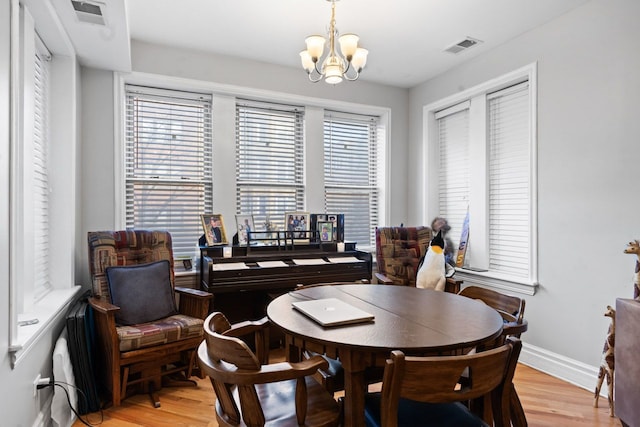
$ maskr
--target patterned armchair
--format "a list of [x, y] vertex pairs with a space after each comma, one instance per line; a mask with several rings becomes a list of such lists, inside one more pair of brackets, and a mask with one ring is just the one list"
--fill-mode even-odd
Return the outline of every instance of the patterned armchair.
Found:
[[[380, 227], [376, 229], [376, 254], [377, 272], [375, 276], [378, 283], [407, 286], [416, 286], [417, 269], [420, 259], [426, 252], [432, 237], [432, 232], [431, 228], [423, 226], [415, 227]], [[459, 292], [462, 281], [447, 277], [445, 291], [455, 293]]]
[[[195, 372], [197, 347], [203, 339], [203, 322], [208, 313], [211, 294], [195, 289], [175, 288], [173, 265], [173, 256], [171, 234], [163, 231], [128, 230], [88, 232], [89, 269], [92, 283], [93, 295], [89, 302], [94, 312], [96, 335], [97, 372], [102, 373], [101, 384], [110, 392], [113, 406], [119, 406], [130, 386], [136, 386], [144, 392], [149, 392], [156, 407], [160, 406], [156, 391], [169, 379], [168, 375], [180, 377], [173, 385], [195, 384], [187, 379]], [[180, 297], [178, 306], [175, 297], [176, 292]]]

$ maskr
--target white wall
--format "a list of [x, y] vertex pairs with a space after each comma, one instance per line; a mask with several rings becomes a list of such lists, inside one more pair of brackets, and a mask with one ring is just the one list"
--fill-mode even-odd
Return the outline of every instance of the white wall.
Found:
[[[631, 298], [635, 256], [622, 254], [627, 242], [640, 237], [639, 217], [640, 207], [637, 173], [640, 156], [640, 78], [640, 49], [636, 46], [640, 36], [640, 3], [636, 0], [594, 0], [574, 11], [412, 89], [410, 93], [410, 152], [421, 153], [423, 106], [536, 61], [538, 65], [538, 127], [539, 269], [540, 286], [536, 295], [527, 297], [526, 315], [530, 328], [523, 338], [530, 351], [524, 358], [544, 369], [551, 359], [558, 364], [566, 362], [573, 368], [587, 372], [598, 365], [609, 321], [603, 315], [607, 305], [615, 305], [616, 297]], [[409, 210], [412, 220], [421, 217], [422, 200], [409, 198]], [[422, 167], [419, 154], [410, 158], [410, 175], [416, 174]], [[409, 194], [424, 194], [422, 184], [409, 180]]]
[[39, 372], [44, 376], [51, 376], [51, 355], [55, 341], [60, 332], [60, 324], [54, 325], [49, 329], [50, 333], [41, 336], [15, 368], [11, 367], [10, 355], [8, 351], [9, 335], [9, 302], [10, 298], [9, 275], [9, 236], [10, 224], [9, 220], [10, 182], [10, 77], [10, 1], [1, 1], [0, 6], [0, 294], [0, 363], [0, 402], [1, 426], [29, 426], [46, 421], [52, 390], [42, 390], [37, 397], [33, 398], [33, 382]]

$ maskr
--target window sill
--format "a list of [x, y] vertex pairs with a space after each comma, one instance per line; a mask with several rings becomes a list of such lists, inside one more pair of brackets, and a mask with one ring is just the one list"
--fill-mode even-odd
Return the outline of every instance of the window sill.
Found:
[[455, 278], [463, 280], [465, 284], [476, 284], [492, 288], [528, 295], [535, 295], [538, 286], [538, 282], [534, 282], [501, 276], [488, 271], [484, 272], [479, 272], [457, 268], [456, 269]]
[[45, 333], [49, 331], [57, 324], [56, 319], [65, 314], [81, 289], [81, 286], [75, 286], [70, 288], [57, 290], [52, 291], [44, 298], [35, 305], [33, 311], [18, 315], [18, 322], [37, 319], [37, 323], [30, 325], [22, 326], [18, 326], [18, 333], [16, 341], [11, 344], [8, 349], [11, 357], [11, 365], [14, 369], [29, 351]]

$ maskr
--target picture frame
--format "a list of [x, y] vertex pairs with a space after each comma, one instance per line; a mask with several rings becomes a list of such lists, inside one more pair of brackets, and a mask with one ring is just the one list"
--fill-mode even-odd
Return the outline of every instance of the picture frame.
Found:
[[236, 218], [236, 224], [238, 236], [238, 245], [247, 245], [249, 242], [249, 237], [248, 233], [256, 231], [254, 224], [254, 220], [252, 215], [240, 214], [235, 216]]
[[223, 219], [222, 214], [201, 214], [201, 221], [206, 241], [208, 246], [223, 245], [228, 244], [228, 241]]
[[317, 221], [317, 229], [319, 233], [319, 238], [321, 242], [330, 242], [334, 241], [334, 231], [333, 222], [329, 221]]
[[184, 269], [188, 271], [192, 270], [192, 263], [191, 259], [184, 259], [182, 260]]
[[287, 212], [285, 215], [285, 221], [284, 221], [286, 233], [286, 238], [289, 240], [293, 240], [294, 243], [309, 243], [310, 239], [310, 212]]

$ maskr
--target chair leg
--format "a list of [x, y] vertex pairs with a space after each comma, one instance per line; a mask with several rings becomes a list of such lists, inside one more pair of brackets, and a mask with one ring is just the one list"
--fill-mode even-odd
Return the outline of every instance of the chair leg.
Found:
[[119, 406], [123, 397], [126, 396], [126, 391], [128, 384], [129, 370], [129, 366], [123, 368], [120, 378], [118, 378], [118, 384], [113, 384], [113, 406]]
[[159, 408], [161, 405], [158, 392], [162, 387], [162, 382], [161, 367], [150, 367], [141, 371], [141, 378], [147, 379], [141, 383], [143, 393], [146, 392], [149, 394], [152, 404], [155, 408]]
[[159, 399], [159, 395], [157, 389], [153, 380], [150, 380], [148, 384], [148, 391], [152, 404], [154, 408], [158, 408], [162, 406]]
[[511, 389], [509, 407], [510, 405], [510, 413], [513, 427], [527, 427], [528, 425], [524, 411], [521, 402], [514, 386]]

